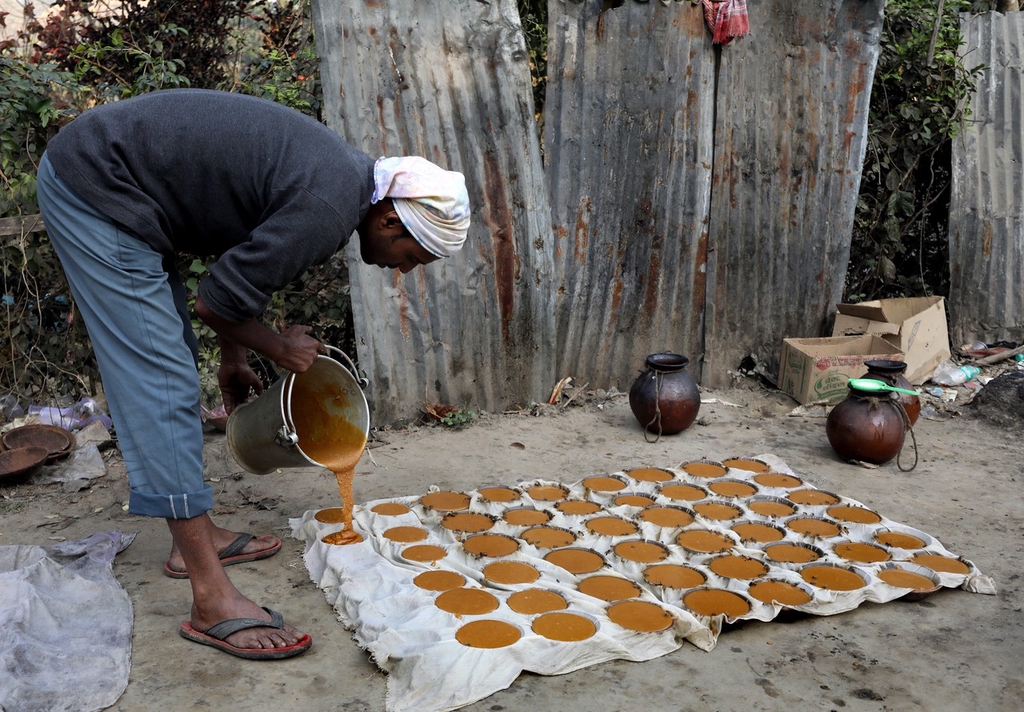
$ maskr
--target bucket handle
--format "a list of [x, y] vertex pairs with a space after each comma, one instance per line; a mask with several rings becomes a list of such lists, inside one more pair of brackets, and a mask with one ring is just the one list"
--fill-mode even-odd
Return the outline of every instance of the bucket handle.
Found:
[[351, 374], [355, 379], [360, 387], [360, 388], [365, 389], [369, 383], [368, 379], [359, 375], [358, 371], [354, 363], [346, 353], [340, 349], [330, 345], [324, 344], [325, 348], [340, 355], [348, 365], [347, 367]]

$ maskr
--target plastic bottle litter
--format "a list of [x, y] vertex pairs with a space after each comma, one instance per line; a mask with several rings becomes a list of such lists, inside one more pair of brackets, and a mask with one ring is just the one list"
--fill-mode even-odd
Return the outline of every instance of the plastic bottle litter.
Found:
[[979, 367], [966, 365], [960, 366], [947, 359], [941, 362], [936, 368], [930, 379], [932, 382], [946, 386], [953, 386], [962, 384], [972, 380], [980, 374]]

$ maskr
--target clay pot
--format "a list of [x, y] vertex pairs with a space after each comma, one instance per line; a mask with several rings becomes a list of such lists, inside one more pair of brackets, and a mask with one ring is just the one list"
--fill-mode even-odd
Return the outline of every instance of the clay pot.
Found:
[[632, 385], [629, 394], [630, 407], [637, 420], [647, 431], [658, 435], [679, 433], [689, 427], [697, 417], [700, 405], [700, 395], [694, 379], [683, 370], [690, 360], [684, 356], [672, 353], [660, 353], [646, 356], [647, 369], [639, 375]]
[[[907, 364], [900, 361], [884, 359], [865, 361], [864, 365], [868, 368], [868, 372], [861, 378], [871, 378], [895, 387], [913, 390], [913, 386], [904, 375], [907, 369]], [[921, 402], [919, 396], [899, 393], [901, 394], [892, 394], [902, 403], [912, 426], [917, 422], [921, 409]]]
[[833, 450], [845, 460], [881, 464], [890, 461], [898, 455], [903, 445], [907, 426], [900, 408], [892, 397], [898, 394], [890, 393], [883, 395], [873, 392], [859, 390], [851, 386], [846, 399], [835, 406], [828, 416], [826, 424], [826, 433]]

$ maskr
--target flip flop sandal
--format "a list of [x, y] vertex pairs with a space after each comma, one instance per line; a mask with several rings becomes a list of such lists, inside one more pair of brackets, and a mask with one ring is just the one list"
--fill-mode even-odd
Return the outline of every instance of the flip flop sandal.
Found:
[[[271, 557], [281, 549], [282, 543], [279, 538], [272, 536], [262, 536], [258, 537], [249, 533], [242, 533], [218, 555], [222, 566], [227, 566], [255, 561]], [[241, 553], [254, 538], [263, 541], [273, 541], [272, 546], [255, 552]], [[169, 562], [164, 563], [164, 574], [170, 578], [179, 579], [188, 579], [188, 571], [178, 571], [171, 568]]]
[[283, 615], [263, 606], [264, 611], [271, 615], [271, 622], [250, 618], [229, 619], [216, 624], [206, 631], [200, 632], [194, 629], [190, 621], [183, 622], [179, 630], [180, 635], [188, 640], [213, 647], [237, 657], [253, 660], [269, 660], [289, 658], [298, 655], [311, 647], [312, 639], [307, 633], [296, 643], [287, 647], [271, 648], [239, 648], [228, 643], [224, 640], [234, 633], [244, 630], [263, 627], [284, 629]]

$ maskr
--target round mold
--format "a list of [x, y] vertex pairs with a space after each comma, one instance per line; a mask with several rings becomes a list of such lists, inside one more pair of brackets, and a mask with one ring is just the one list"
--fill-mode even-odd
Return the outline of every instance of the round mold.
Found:
[[638, 531], [637, 525], [625, 519], [613, 516], [600, 516], [588, 519], [585, 523], [585, 528], [592, 533], [601, 536], [621, 537], [635, 535]]
[[764, 562], [756, 558], [733, 554], [726, 554], [706, 561], [705, 565], [714, 573], [724, 578], [748, 581], [762, 577], [768, 574], [770, 567]]
[[508, 524], [515, 526], [536, 526], [545, 524], [551, 520], [551, 515], [548, 511], [524, 507], [507, 509], [502, 515], [502, 519]]
[[804, 481], [796, 476], [784, 473], [770, 472], [764, 472], [756, 475], [752, 478], [754, 482], [763, 487], [769, 488], [788, 489], [793, 489], [804, 486]]
[[519, 542], [514, 538], [504, 534], [485, 533], [483, 534], [476, 534], [466, 538], [462, 544], [467, 553], [477, 557], [488, 557], [492, 558], [510, 555], [519, 550]]
[[826, 511], [826, 515], [839, 521], [854, 524], [874, 525], [880, 523], [882, 519], [881, 515], [874, 511], [865, 507], [841, 503], [829, 507]]
[[941, 588], [941, 582], [937, 573], [927, 567], [907, 562], [888, 562], [878, 568], [875, 572], [876, 577], [884, 583], [895, 588], [904, 588], [909, 589], [909, 593], [901, 597], [906, 600], [919, 600]]
[[405, 504], [397, 502], [382, 502], [373, 506], [370, 511], [380, 516], [399, 516], [410, 513], [412, 510]]
[[464, 493], [451, 491], [439, 491], [426, 494], [420, 497], [420, 504], [425, 508], [441, 512], [461, 511], [469, 508], [471, 500], [469, 496]]
[[717, 496], [732, 499], [745, 499], [753, 496], [759, 493], [758, 487], [752, 483], [742, 480], [731, 478], [721, 478], [713, 481], [708, 484], [708, 489]]
[[733, 548], [737, 543], [726, 534], [714, 531], [695, 529], [682, 531], [676, 538], [676, 543], [683, 548], [691, 552], [701, 554], [709, 554], [725, 552]]
[[497, 561], [484, 566], [481, 573], [488, 582], [497, 585], [513, 585], [534, 583], [540, 576], [540, 572], [530, 564], [517, 561]]
[[547, 589], [531, 588], [517, 591], [509, 595], [505, 602], [509, 608], [517, 613], [524, 615], [535, 615], [557, 610], [564, 610], [569, 606], [563, 595]]
[[503, 486], [489, 486], [476, 489], [481, 501], [491, 503], [507, 503], [516, 501], [520, 499], [521, 493], [515, 488]]
[[798, 571], [805, 582], [816, 588], [840, 592], [857, 590], [867, 585], [868, 577], [858, 569], [854, 567], [848, 567], [825, 563], [816, 562], [803, 567]]
[[773, 564], [782, 565], [800, 565], [809, 564], [821, 560], [825, 555], [824, 550], [816, 546], [807, 544], [788, 541], [781, 541], [766, 545], [762, 549], [766, 556]]
[[559, 527], [539, 526], [524, 530], [517, 536], [536, 548], [549, 549], [566, 547], [574, 543], [577, 538], [575, 534], [567, 529]]
[[656, 500], [652, 496], [644, 493], [632, 492], [625, 492], [617, 495], [613, 501], [614, 506], [626, 506], [643, 508], [654, 504]]
[[684, 590], [703, 586], [707, 580], [707, 574], [694, 566], [668, 563], [662, 563], [649, 566], [644, 569], [643, 576], [644, 580], [651, 585], [674, 589]]
[[817, 539], [826, 539], [842, 535], [845, 531], [840, 523], [827, 518], [808, 515], [798, 515], [787, 519], [784, 523], [785, 527], [796, 534]]
[[441, 526], [448, 530], [459, 533], [478, 533], [486, 531], [494, 527], [495, 519], [490, 515], [472, 512], [452, 512], [445, 515], [441, 522]]
[[462, 587], [445, 590], [436, 597], [434, 603], [440, 609], [457, 616], [474, 615], [482, 615], [492, 612], [498, 608], [500, 602], [494, 595], [480, 588], [470, 588]]
[[646, 564], [661, 562], [668, 558], [670, 552], [667, 547], [659, 542], [642, 539], [628, 539], [615, 544], [612, 548], [613, 553], [622, 560]]
[[744, 596], [733, 591], [708, 586], [704, 586], [691, 590], [682, 596], [682, 605], [695, 614], [705, 618], [720, 616], [725, 616], [727, 620], [734, 620], [748, 613], [752, 607], [751, 601]]
[[637, 519], [662, 528], [680, 528], [688, 526], [695, 520], [695, 513], [689, 508], [676, 505], [655, 505], [641, 510], [637, 515]]
[[568, 643], [584, 641], [596, 635], [598, 628], [598, 623], [594, 618], [576, 611], [552, 611], [537, 616], [531, 623], [531, 630], [538, 635], [552, 641]]
[[745, 503], [746, 507], [757, 516], [772, 519], [781, 518], [791, 516], [797, 513], [798, 509], [796, 505], [783, 498], [763, 495], [754, 497]]
[[741, 542], [751, 542], [761, 544], [767, 544], [784, 540], [786, 533], [781, 527], [767, 523], [749, 520], [741, 520], [731, 525], [730, 529], [740, 538]]
[[644, 601], [627, 600], [611, 604], [606, 610], [606, 614], [613, 623], [625, 629], [643, 633], [654, 633], [668, 630], [674, 624], [675, 618], [671, 613], [657, 604]]
[[907, 560], [918, 565], [923, 566], [937, 573], [942, 573], [967, 576], [971, 571], [971, 565], [967, 560], [959, 556], [951, 557], [926, 551], [922, 551], [914, 554]]
[[690, 476], [703, 479], [713, 479], [726, 475], [728, 470], [722, 463], [713, 461], [702, 460], [684, 463], [679, 467]]
[[582, 579], [577, 585], [577, 590], [581, 593], [608, 602], [612, 602], [636, 598], [642, 595], [642, 589], [635, 583], [629, 579], [620, 576], [599, 574]]
[[517, 626], [502, 620], [483, 619], [469, 622], [460, 627], [455, 634], [456, 640], [464, 646], [482, 649], [496, 649], [510, 646], [517, 642], [522, 636], [522, 630]]
[[584, 478], [581, 484], [587, 491], [604, 494], [611, 494], [619, 492], [627, 488], [627, 483], [624, 478], [614, 475], [602, 475]]
[[742, 509], [734, 503], [726, 501], [712, 499], [708, 499], [703, 501], [695, 503], [692, 507], [695, 513], [706, 519], [718, 522], [723, 522], [737, 519], [742, 517], [744, 513]]
[[525, 494], [535, 501], [546, 502], [555, 502], [564, 500], [568, 498], [569, 490], [564, 484], [552, 485], [536, 484], [525, 489]]
[[544, 560], [569, 572], [578, 575], [592, 573], [601, 569], [606, 563], [604, 557], [593, 549], [570, 547], [561, 549], [555, 549], [545, 555]]
[[587, 516], [602, 511], [603, 507], [598, 503], [587, 500], [563, 500], [554, 505], [559, 512], [568, 516]]
[[832, 553], [845, 561], [857, 564], [868, 565], [883, 563], [891, 559], [891, 552], [885, 547], [872, 543], [850, 540], [830, 543]]
[[873, 536], [874, 541], [892, 549], [901, 549], [907, 551], [915, 551], [923, 549], [934, 543], [932, 537], [922, 532], [908, 528], [898, 528], [891, 526], [877, 529]]
[[625, 472], [627, 477], [636, 481], [658, 483], [666, 482], [675, 479], [675, 474], [667, 470], [659, 468], [636, 468]]
[[841, 499], [837, 494], [809, 487], [805, 488], [791, 491], [784, 497], [794, 503], [806, 507], [829, 506], [841, 503]]
[[689, 483], [684, 483], [675, 482], [665, 484], [659, 487], [658, 495], [669, 500], [678, 501], [692, 502], [705, 499], [710, 496], [710, 492], [705, 487]]
[[778, 605], [785, 608], [796, 607], [810, 603], [814, 597], [814, 592], [809, 584], [772, 577], [767, 577], [750, 582], [747, 589], [747, 595], [768, 605]]
[[757, 459], [738, 457], [734, 457], [722, 461], [722, 464], [727, 467], [743, 470], [755, 473], [766, 473], [772, 468], [764, 461]]

